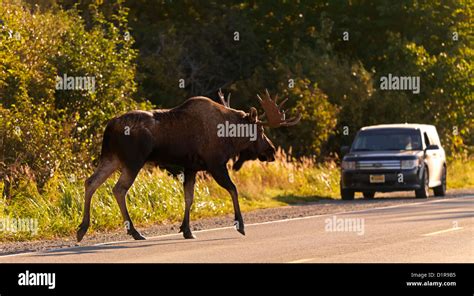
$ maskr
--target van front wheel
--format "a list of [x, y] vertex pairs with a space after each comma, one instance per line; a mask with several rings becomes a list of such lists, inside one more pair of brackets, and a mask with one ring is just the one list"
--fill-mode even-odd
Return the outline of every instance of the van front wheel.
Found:
[[420, 185], [420, 189], [416, 190], [415, 191], [416, 198], [427, 198], [429, 195], [429, 177], [427, 169], [424, 170], [426, 171], [424, 171]]

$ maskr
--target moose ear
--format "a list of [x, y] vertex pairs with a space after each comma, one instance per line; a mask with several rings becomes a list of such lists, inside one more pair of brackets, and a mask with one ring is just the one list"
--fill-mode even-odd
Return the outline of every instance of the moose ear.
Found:
[[250, 120], [252, 123], [256, 123], [258, 119], [258, 113], [256, 108], [252, 107], [250, 109], [249, 116]]

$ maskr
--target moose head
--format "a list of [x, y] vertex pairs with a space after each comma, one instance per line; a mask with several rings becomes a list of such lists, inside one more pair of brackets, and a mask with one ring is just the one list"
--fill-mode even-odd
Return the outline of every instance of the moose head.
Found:
[[[264, 127], [277, 128], [283, 126], [292, 126], [297, 124], [301, 119], [301, 115], [299, 112], [293, 117], [289, 119], [286, 119], [286, 114], [288, 110], [282, 110], [283, 106], [289, 100], [286, 98], [278, 104], [278, 95], [273, 99], [267, 89], [264, 97], [257, 94], [257, 98], [264, 111], [264, 112], [259, 118], [257, 111], [253, 106], [248, 114], [250, 124], [251, 123], [257, 124], [257, 141], [253, 142], [248, 148], [240, 152], [237, 160], [233, 165], [232, 169], [236, 171], [240, 169], [245, 161], [258, 159], [261, 161], [275, 161], [275, 146], [268, 137], [264, 134]], [[222, 104], [229, 109], [231, 108], [230, 103], [231, 94], [229, 93], [226, 99], [219, 88], [218, 96]]]

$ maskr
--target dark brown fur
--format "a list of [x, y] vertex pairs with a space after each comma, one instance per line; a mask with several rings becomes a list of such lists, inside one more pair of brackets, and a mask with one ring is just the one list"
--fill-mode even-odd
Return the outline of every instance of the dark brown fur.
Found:
[[[226, 165], [229, 159], [238, 155], [243, 151], [254, 158], [270, 161], [274, 160], [275, 149], [273, 145], [263, 132], [263, 128], [258, 122], [256, 109], [252, 107], [249, 113], [225, 107], [205, 97], [194, 97], [175, 108], [167, 110], [143, 111], [132, 111], [111, 120], [106, 127], [103, 138], [102, 149], [98, 167], [94, 173], [85, 183], [85, 203], [83, 220], [77, 232], [77, 240], [81, 241], [89, 226], [91, 199], [97, 188], [116, 170], [121, 170], [121, 176], [113, 189], [113, 193], [119, 205], [128, 233], [136, 239], [145, 239], [134, 227], [127, 210], [125, 199], [126, 193], [134, 181], [138, 173], [145, 163], [149, 162], [162, 166], [174, 165], [182, 167], [184, 171], [185, 213], [181, 229], [185, 238], [194, 238], [189, 225], [189, 213], [193, 200], [193, 195], [196, 172], [204, 170], [209, 172], [220, 186], [226, 189], [232, 197], [237, 230], [244, 235], [244, 225], [239, 206], [237, 189], [230, 179]], [[256, 142], [244, 137], [225, 138], [216, 136], [218, 125], [226, 121], [233, 123], [258, 124]]]

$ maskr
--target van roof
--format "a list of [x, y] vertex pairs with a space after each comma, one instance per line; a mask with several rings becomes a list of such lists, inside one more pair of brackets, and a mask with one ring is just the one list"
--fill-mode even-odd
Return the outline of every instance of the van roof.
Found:
[[379, 129], [388, 128], [407, 129], [431, 129], [435, 127], [433, 125], [421, 124], [403, 123], [405, 124], [383, 124], [379, 125], [367, 126], [360, 129], [362, 130], [366, 130]]

